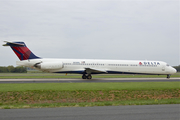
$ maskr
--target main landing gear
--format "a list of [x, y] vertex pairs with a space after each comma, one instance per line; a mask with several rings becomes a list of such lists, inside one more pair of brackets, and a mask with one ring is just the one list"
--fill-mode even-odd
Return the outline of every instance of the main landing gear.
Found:
[[92, 79], [92, 76], [90, 74], [88, 75], [83, 74], [82, 79]]
[[167, 77], [167, 79], [169, 79], [171, 75], [168, 74]]

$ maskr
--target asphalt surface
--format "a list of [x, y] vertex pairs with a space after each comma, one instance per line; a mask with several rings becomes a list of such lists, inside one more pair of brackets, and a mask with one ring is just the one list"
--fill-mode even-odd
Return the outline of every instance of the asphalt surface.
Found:
[[90, 80], [84, 79], [86, 80], [82, 79], [0, 79], [0, 83], [89, 83], [94, 82], [92, 83], [99, 82], [169, 82], [180, 81], [180, 78], [169, 78], [171, 79], [163, 78], [95, 78]]
[[0, 109], [0, 120], [180, 120], [180, 104], [173, 104], [171, 105], [151, 105], [131, 106], [113, 106], [93, 107], [76, 107], [56, 108], [48, 108], [28, 109]]

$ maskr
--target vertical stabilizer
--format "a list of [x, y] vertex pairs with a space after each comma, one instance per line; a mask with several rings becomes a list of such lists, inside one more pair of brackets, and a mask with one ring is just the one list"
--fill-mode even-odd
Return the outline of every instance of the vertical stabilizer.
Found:
[[40, 58], [38, 57], [31, 52], [25, 44], [24, 42], [10, 42], [4, 41], [7, 43], [2, 46], [10, 46], [15, 53], [18, 57], [20, 60], [35, 59]]

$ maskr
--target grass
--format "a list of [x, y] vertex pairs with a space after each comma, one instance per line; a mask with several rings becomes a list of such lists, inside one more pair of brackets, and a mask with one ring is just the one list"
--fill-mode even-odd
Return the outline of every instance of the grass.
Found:
[[86, 90], [150, 90], [157, 89], [155, 90], [173, 89], [179, 89], [180, 87], [180, 82], [116, 82], [118, 83], [115, 82], [111, 83], [29, 83], [13, 84], [15, 83], [9, 84], [0, 84], [0, 92], [17, 91], [28, 91], [43, 90], [62, 91], [67, 91]]
[[153, 105], [158, 104], [180, 104], [180, 99], [174, 98], [176, 99], [163, 99], [157, 100], [159, 99], [147, 100], [130, 100], [118, 101], [114, 101], [98, 102], [90, 102], [74, 103], [48, 103], [32, 104], [17, 104], [5, 105], [1, 105], [0, 103], [0, 109], [7, 109], [28, 108], [46, 108], [63, 107], [85, 107], [102, 106], [111, 106], [128, 105], [150, 105], [155, 104]]
[[76, 107], [83, 106], [81, 107], [90, 106], [99, 106], [122, 105], [132, 105], [167, 104], [180, 104], [180, 82], [136, 82], [120, 83], [118, 82], [116, 83], [111, 83], [33, 83], [11, 84], [0, 84], [0, 108], [6, 109], [15, 108], [28, 108], [51, 107], [67, 107], [69, 106]]
[[130, 100], [140, 100], [159, 99], [167, 99], [178, 98], [180, 94], [178, 92], [179, 89], [173, 89], [169, 90], [104, 90], [84, 91], [79, 91], [81, 90], [73, 91], [35, 91], [15, 92], [1, 92], [0, 97], [0, 102], [4, 104], [8, 104], [25, 103], [29, 104], [38, 103], [68, 103], [66, 102], [71, 103], [90, 102], [101, 102], [112, 101], [116, 101], [121, 100], [119, 101]]
[[[81, 78], [82, 76], [83, 75], [75, 74], [69, 74], [67, 75], [63, 74], [47, 73], [0, 73], [0, 79], [42, 79], [40, 78], [44, 79], [48, 79], [52, 78], [53, 80], [53, 78], [57, 79], [62, 78]], [[99, 75], [93, 75], [93, 78], [166, 78], [166, 75], [135, 75], [113, 74], [114, 75], [110, 74], [101, 74]], [[180, 73], [176, 73], [176, 74], [170, 76], [173, 77], [180, 77]]]

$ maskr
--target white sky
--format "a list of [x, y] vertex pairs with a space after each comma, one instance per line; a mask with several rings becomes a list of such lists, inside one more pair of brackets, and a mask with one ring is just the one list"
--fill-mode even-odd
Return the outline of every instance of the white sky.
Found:
[[[179, 0], [118, 0], [120, 1], [106, 0], [63, 0], [54, 1], [52, 0], [0, 0], [0, 43], [3, 44], [3, 41], [24, 41], [31, 51], [38, 56], [45, 58], [76, 58], [99, 59], [144, 60], [157, 60], [164, 61], [172, 65], [180, 65], [180, 35], [179, 30], [180, 26], [179, 22], [180, 10], [180, 4]], [[0, 66], [16, 65], [16, 61], [19, 60], [9, 47], [0, 46]]]

